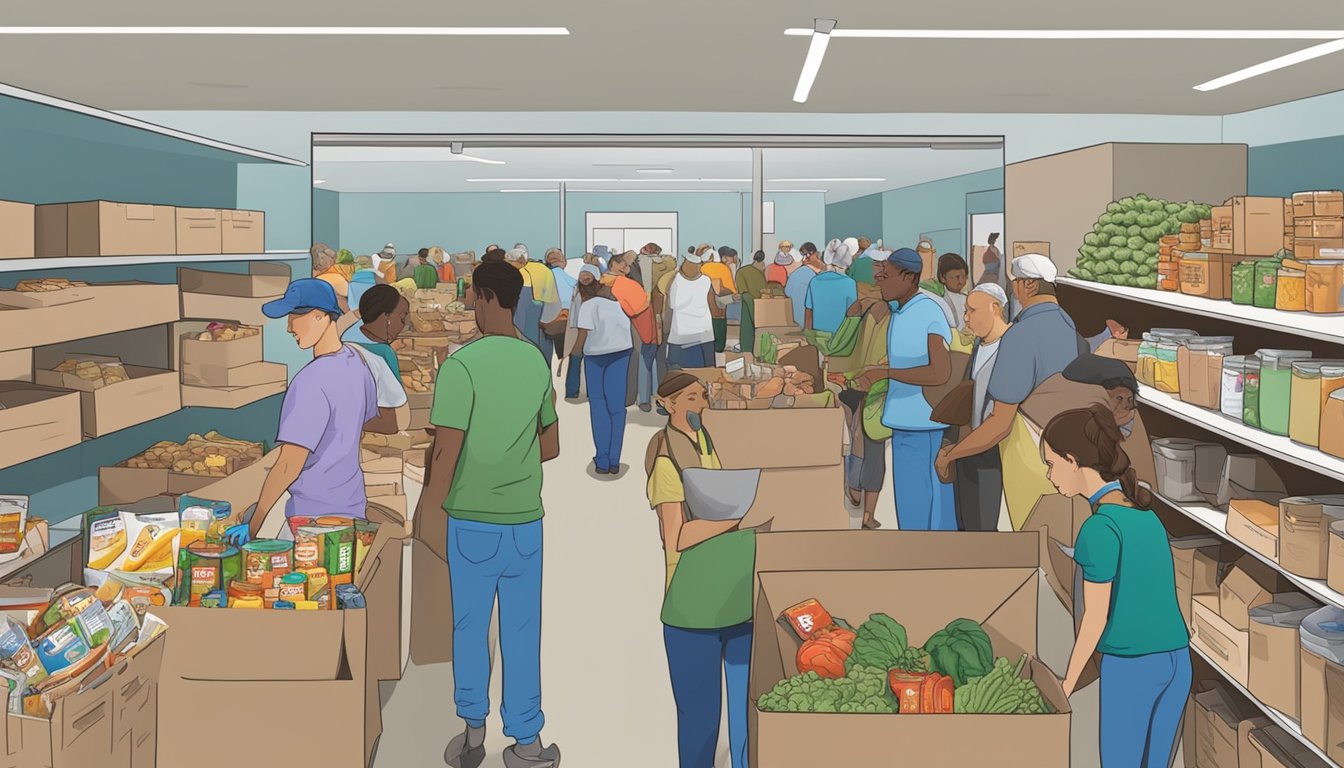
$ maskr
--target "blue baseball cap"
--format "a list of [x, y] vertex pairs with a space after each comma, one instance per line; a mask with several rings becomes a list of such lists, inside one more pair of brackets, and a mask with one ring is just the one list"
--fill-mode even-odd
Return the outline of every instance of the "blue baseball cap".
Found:
[[329, 314], [338, 316], [342, 314], [335, 291], [329, 283], [316, 278], [302, 278], [290, 282], [283, 297], [262, 305], [262, 312], [269, 318], [278, 319], [297, 312], [308, 312], [314, 310], [320, 310]]
[[886, 261], [888, 263], [910, 272], [920, 273], [923, 268], [923, 261], [920, 255], [914, 250], [907, 248], [901, 248], [892, 252], [887, 256]]

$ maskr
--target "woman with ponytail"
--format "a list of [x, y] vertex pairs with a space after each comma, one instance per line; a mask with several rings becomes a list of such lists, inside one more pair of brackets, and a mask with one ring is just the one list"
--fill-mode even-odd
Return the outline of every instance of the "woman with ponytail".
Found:
[[1174, 568], [1166, 530], [1151, 508], [1152, 496], [1139, 482], [1121, 443], [1123, 438], [1112, 411], [1101, 404], [1060, 413], [1049, 422], [1042, 435], [1042, 454], [1052, 483], [1065, 497], [1086, 496], [1094, 511], [1079, 531], [1074, 556], [1083, 575], [1083, 614], [1063, 686], [1070, 696], [1094, 653], [1100, 652], [1100, 755], [1103, 768], [1158, 768], [1169, 765], [1192, 682], [1189, 636], [1176, 596]]

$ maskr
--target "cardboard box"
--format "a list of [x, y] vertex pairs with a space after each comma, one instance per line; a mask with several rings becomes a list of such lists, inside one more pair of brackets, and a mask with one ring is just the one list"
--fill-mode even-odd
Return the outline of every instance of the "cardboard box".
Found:
[[176, 212], [176, 253], [185, 255], [208, 254], [222, 254], [221, 210], [206, 208], [189, 208], [177, 207]]
[[1269, 559], [1277, 562], [1279, 537], [1279, 512], [1278, 505], [1252, 499], [1232, 499], [1229, 504], [1226, 528], [1228, 535], [1245, 545], [1249, 549]]
[[207, 322], [177, 323], [172, 329], [173, 337], [179, 342], [174, 345], [174, 366], [182, 370], [188, 366], [221, 369], [231, 369], [263, 361], [263, 342], [261, 328], [253, 335], [229, 341], [199, 341], [198, 336], [206, 328]]
[[[402, 567], [403, 546], [406, 536], [405, 530], [391, 524], [381, 516], [384, 509], [370, 502], [369, 519], [382, 525], [360, 570], [357, 585], [365, 597], [368, 622], [368, 645], [367, 662], [371, 678], [375, 680], [399, 680], [402, 674], [401, 659], [402, 600], [403, 596]], [[369, 693], [378, 698], [377, 686]]]
[[35, 206], [28, 203], [0, 200], [0, 259], [27, 259], [36, 257], [36, 240], [35, 235], [36, 221]]
[[1290, 573], [1309, 579], [1324, 579], [1328, 577], [1330, 537], [1329, 526], [1335, 521], [1338, 508], [1344, 501], [1344, 497], [1293, 497], [1282, 500], [1278, 505], [1279, 521], [1279, 565]]
[[1307, 260], [1330, 257], [1335, 258], [1335, 254], [1325, 254], [1324, 251], [1344, 249], [1344, 238], [1296, 238], [1293, 251], [1294, 256], [1300, 260]]
[[208, 477], [156, 469], [141, 469], [122, 466], [104, 466], [99, 468], [99, 505], [123, 505], [158, 496], [175, 497], [186, 493], [213, 500], [227, 501], [243, 510], [255, 503], [266, 475], [278, 456], [278, 449], [272, 451], [262, 458], [224, 477]]
[[1231, 678], [1244, 686], [1249, 682], [1249, 634], [1247, 630], [1238, 629], [1219, 615], [1219, 596], [1215, 594], [1194, 595], [1192, 606], [1193, 630], [1191, 643], [1200, 650]]
[[1222, 540], [1212, 536], [1194, 536], [1170, 541], [1176, 580], [1177, 595], [1181, 611], [1188, 628], [1192, 627], [1192, 601], [1195, 594], [1214, 594], [1218, 588], [1219, 553]]
[[1235, 710], [1231, 695], [1220, 685], [1194, 695], [1196, 740], [1197, 746], [1196, 764], [1201, 768], [1234, 768], [1238, 765], [1239, 725], [1241, 721]]
[[1220, 585], [1218, 611], [1224, 620], [1236, 629], [1245, 631], [1248, 627], [1248, 613], [1250, 609], [1274, 601], [1278, 595], [1295, 593], [1293, 585], [1271, 567], [1246, 554], [1237, 561], [1236, 565], [1227, 573]]
[[276, 380], [262, 384], [234, 387], [207, 387], [183, 385], [180, 389], [183, 407], [200, 407], [230, 409], [236, 409], [285, 392], [287, 388], [287, 373]]
[[1344, 219], [1336, 218], [1325, 219], [1321, 218], [1314, 218], [1310, 219], [1297, 219], [1294, 225], [1293, 232], [1295, 238], [1322, 238], [1333, 239], [1344, 238]]
[[1104, 341], [1098, 348], [1096, 354], [1100, 356], [1120, 360], [1132, 366], [1136, 365], [1138, 360], [1138, 350], [1141, 342], [1137, 340], [1123, 340], [1111, 338]]
[[1273, 197], [1233, 197], [1230, 202], [1232, 209], [1233, 251], [1238, 254], [1258, 256], [1273, 256], [1284, 246], [1283, 198]]
[[265, 213], [260, 211], [222, 210], [221, 215], [222, 243], [223, 254], [260, 254], [265, 252]]
[[87, 286], [74, 286], [54, 291], [34, 291], [0, 290], [0, 307], [6, 307], [22, 309], [32, 309], [59, 306], [89, 299], [91, 295], [87, 290]]
[[1338, 191], [1308, 191], [1295, 193], [1292, 197], [1294, 218], [1329, 217], [1339, 217], [1344, 216], [1344, 192]]
[[0, 382], [0, 432], [5, 438], [0, 444], [0, 468], [12, 466], [74, 446], [81, 441], [80, 401], [78, 393], [44, 387], [22, 382]]
[[370, 510], [370, 518], [385, 526], [400, 538], [409, 538], [413, 533], [408, 506], [408, 497], [402, 493], [402, 483], [366, 486], [366, 494]]
[[[452, 662], [452, 644], [453, 622], [449, 569], [446, 560], [440, 558], [427, 542], [418, 536], [412, 547], [412, 594], [410, 644], [410, 658], [418, 666], [440, 663]], [[445, 535], [437, 549], [442, 552], [446, 546], [446, 526]]]
[[1344, 668], [1302, 646], [1300, 650], [1301, 676], [1301, 726], [1304, 737], [1327, 754], [1330, 759], [1336, 763], [1344, 762]]
[[180, 317], [192, 319], [205, 319], [226, 320], [248, 325], [264, 326], [269, 320], [261, 311], [261, 306], [272, 298], [248, 298], [182, 291]]
[[4, 352], [0, 352], [0, 381], [19, 381], [32, 382], [34, 374], [33, 355], [32, 350], [23, 349]]
[[209, 271], [189, 268], [178, 268], [178, 281], [182, 291], [245, 298], [275, 298], [284, 294], [291, 279], [291, 273], [287, 265], [282, 263], [250, 262], [246, 273]]
[[1298, 611], [1291, 613], [1295, 620], [1281, 623], [1268, 623], [1251, 619], [1249, 630], [1250, 657], [1248, 690], [1260, 701], [1296, 720], [1300, 718], [1300, 686], [1301, 672], [1299, 651], [1301, 647], [1299, 632], [1300, 620], [1320, 606], [1302, 597]]
[[180, 318], [177, 286], [133, 282], [92, 285], [79, 289], [86, 295], [83, 300], [58, 306], [27, 309], [0, 309], [0, 351], [35, 348], [88, 338], [92, 335], [103, 335], [175, 322]]
[[1072, 548], [1082, 524], [1091, 516], [1092, 511], [1085, 499], [1071, 498], [1056, 493], [1041, 496], [1023, 524], [1022, 531], [1034, 531], [1040, 534], [1040, 550], [1038, 556], [1047, 582], [1063, 606], [1072, 613], [1073, 607], [1074, 560], [1061, 550], [1061, 546]]
[[171, 255], [176, 253], [176, 214], [174, 206], [135, 204], [104, 201], [90, 201], [65, 204], [66, 235], [65, 252], [60, 254], [46, 254], [76, 257], [142, 255]]
[[1239, 747], [1240, 768], [1327, 768], [1328, 764], [1296, 737], [1275, 724], [1254, 726], [1255, 721], [1246, 721], [1242, 727], [1252, 724]]
[[[288, 382], [288, 369], [285, 364], [264, 362], [252, 362], [234, 367], [183, 363], [181, 373], [183, 384], [195, 386], [232, 388], [247, 387]], [[215, 344], [229, 344], [235, 342], [211, 342]], [[203, 345], [207, 342], [196, 342]]]
[[1211, 240], [1204, 248], [1209, 251], [1231, 253], [1234, 248], [1234, 224], [1233, 207], [1229, 205], [1211, 206], [1210, 226]]
[[[376, 685], [371, 686], [367, 661], [368, 611], [346, 610], [299, 612], [214, 610], [175, 607], [155, 610], [172, 628], [174, 642], [165, 651], [159, 696], [159, 765], [201, 768], [232, 768], [253, 762], [261, 749], [271, 765], [364, 766], [381, 729]], [[202, 714], [210, 712], [227, 713], [231, 727], [248, 738], [210, 740], [206, 749], [199, 730]], [[244, 638], [264, 638], [264, 642], [239, 642]]]
[[[98, 387], [74, 375], [45, 369], [58, 364], [65, 355], [41, 351], [37, 359], [36, 382], [41, 385], [79, 391], [83, 436], [98, 437], [170, 414], [181, 409], [180, 384], [176, 371], [129, 365], [123, 366], [129, 378], [125, 381]], [[96, 362], [118, 362], [118, 359], [92, 355], [69, 355]]]
[[1051, 243], [1042, 241], [1015, 241], [1013, 244], [1013, 257], [1014, 259], [1027, 254], [1035, 253], [1049, 257], [1051, 254]]
[[[979, 620], [994, 643], [995, 656], [1036, 655], [1039, 586], [1038, 545], [1035, 534], [856, 531], [765, 533], [757, 537], [757, 575], [748, 699], [753, 702], [780, 681], [796, 674], [797, 638], [776, 620], [783, 610], [808, 598], [817, 598], [833, 614], [857, 623], [873, 612], [884, 612], [905, 626], [912, 644], [921, 644], [955, 618]], [[1068, 767], [1071, 708], [1054, 673], [1033, 657], [1028, 672], [1055, 714], [983, 716], [949, 715], [938, 716], [766, 713], [753, 706], [749, 709], [750, 764], [760, 766], [822, 765], [833, 761], [841, 749], [844, 765], [890, 765], [896, 744], [909, 765], [969, 766], [1004, 763], [1004, 755], [1029, 755], [1029, 764], [1038, 768]]]
[[794, 314], [791, 300], [786, 297], [776, 297], [772, 298], [755, 298], [753, 305], [755, 325], [759, 329], [775, 326], [792, 326], [794, 322]]

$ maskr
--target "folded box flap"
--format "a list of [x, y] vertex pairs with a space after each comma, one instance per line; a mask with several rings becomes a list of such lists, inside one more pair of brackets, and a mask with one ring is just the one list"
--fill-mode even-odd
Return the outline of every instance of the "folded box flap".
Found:
[[844, 423], [844, 415], [840, 408], [822, 409], [710, 410], [704, 416], [705, 426], [713, 440], [724, 469], [769, 469], [836, 465], [841, 463]]
[[1010, 533], [863, 531], [800, 531], [757, 534], [756, 572], [791, 571], [984, 570], [1020, 568], [1034, 569], [1040, 566], [1039, 533], [1026, 531]]
[[259, 611], [174, 607], [156, 609], [156, 613], [171, 627], [172, 641], [166, 646], [163, 664], [163, 674], [194, 681], [254, 681], [263, 680], [324, 681], [342, 679], [341, 674], [348, 675], [351, 662], [346, 657], [346, 610], [292, 612], [288, 611]]

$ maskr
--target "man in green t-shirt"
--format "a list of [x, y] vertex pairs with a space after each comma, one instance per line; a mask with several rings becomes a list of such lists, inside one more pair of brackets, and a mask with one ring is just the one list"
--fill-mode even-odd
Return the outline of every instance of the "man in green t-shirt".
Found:
[[520, 337], [512, 319], [523, 287], [521, 272], [504, 262], [481, 264], [473, 274], [474, 312], [482, 336], [442, 362], [430, 422], [437, 428], [417, 515], [448, 514], [448, 548], [454, 627], [453, 658], [457, 712], [467, 726], [449, 745], [444, 760], [456, 768], [475, 768], [484, 760], [485, 719], [489, 713], [490, 661], [488, 630], [497, 594], [500, 602], [500, 643], [507, 674], [503, 690], [504, 733], [517, 742], [503, 754], [506, 768], [554, 768], [561, 758], [557, 746], [543, 747], [539, 737], [545, 719], [541, 711], [540, 654], [542, 562], [542, 463], [559, 455], [559, 435], [550, 367], [536, 346]]

